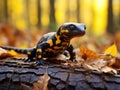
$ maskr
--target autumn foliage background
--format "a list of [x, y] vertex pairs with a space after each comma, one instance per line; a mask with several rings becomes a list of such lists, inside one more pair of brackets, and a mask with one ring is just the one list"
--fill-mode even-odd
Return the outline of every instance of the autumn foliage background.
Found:
[[0, 3], [0, 13], [1, 11], [0, 18], [0, 36], [1, 40], [0, 41], [0, 45], [10, 46], [23, 47], [21, 48], [31, 47], [35, 46], [41, 36], [45, 33], [53, 31], [57, 31], [57, 29], [62, 23], [67, 22], [78, 22], [85, 23], [87, 27], [86, 34], [86, 35], [80, 38], [76, 38], [71, 41], [76, 48], [78, 48], [82, 45], [89, 49], [99, 53], [103, 52], [109, 46], [114, 43], [117, 45], [118, 51], [120, 51], [120, 1], [118, 0], [68, 0], [1, 0]]
[[[71, 40], [71, 42], [75, 48], [76, 56], [78, 62], [71, 62], [66, 60], [64, 64], [64, 65], [71, 66], [81, 66], [88, 69], [95, 70], [102, 72], [114, 74], [120, 74], [120, 0], [0, 0], [0, 46], [10, 46], [22, 48], [34, 47], [42, 36], [46, 33], [54, 31], [57, 31], [58, 27], [65, 22], [74, 22], [83, 23], [87, 26], [86, 33], [83, 37], [78, 37]], [[39, 77], [38, 82], [33, 84], [35, 90], [48, 90], [46, 89], [41, 89], [40, 84], [43, 88], [47, 88], [47, 85], [50, 78], [47, 72], [41, 77]], [[7, 51], [1, 48], [0, 49], [0, 58], [2, 63], [2, 58], [4, 64], [5, 62], [3, 58], [12, 57], [19, 58], [17, 57], [23, 58], [24, 57], [14, 51]], [[57, 59], [52, 61], [54, 61], [58, 63]], [[45, 83], [46, 84], [41, 85], [44, 81]]]

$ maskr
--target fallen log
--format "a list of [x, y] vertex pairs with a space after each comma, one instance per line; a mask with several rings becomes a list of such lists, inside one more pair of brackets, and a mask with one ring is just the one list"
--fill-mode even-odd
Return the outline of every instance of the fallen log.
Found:
[[48, 90], [120, 90], [120, 75], [114, 75], [106, 73], [103, 73], [96, 71], [86, 69], [80, 66], [74, 66], [74, 67], [61, 64], [54, 64], [48, 65], [34, 66], [29, 63], [25, 63], [21, 60], [8, 59], [4, 59], [0, 60], [0, 90], [33, 90], [34, 88], [32, 83], [37, 81], [39, 76], [41, 76], [47, 71], [50, 77], [50, 79], [48, 85]]

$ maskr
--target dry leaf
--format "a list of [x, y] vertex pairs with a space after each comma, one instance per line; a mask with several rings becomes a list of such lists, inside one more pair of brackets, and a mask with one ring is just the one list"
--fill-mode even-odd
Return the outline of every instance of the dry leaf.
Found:
[[20, 88], [19, 90], [33, 90], [31, 87], [25, 84], [21, 83]]
[[114, 69], [110, 67], [106, 66], [102, 68], [101, 71], [105, 73], [117, 74], [117, 70]]
[[0, 59], [9, 57], [13, 57], [17, 55], [18, 54], [14, 51], [13, 50], [7, 51], [1, 48], [0, 49]]
[[80, 51], [82, 54], [82, 58], [85, 60], [87, 60], [99, 58], [99, 54], [98, 56], [94, 51], [87, 49], [83, 47], [80, 47]]
[[116, 57], [118, 53], [117, 48], [115, 44], [112, 45], [105, 50], [104, 54], [106, 55], [110, 55], [114, 57]]
[[75, 66], [81, 66], [81, 62], [77, 62], [67, 61], [66, 63], [62, 63], [64, 64], [62, 65], [74, 67]]
[[117, 57], [118, 52], [117, 48], [115, 44], [112, 45], [105, 50], [104, 55], [105, 53], [104, 59], [108, 61], [108, 66], [115, 68], [119, 68], [120, 66], [120, 59], [118, 58]]
[[116, 61], [115, 58], [113, 58], [108, 62], [108, 66], [110, 66], [114, 65]]
[[8, 54], [10, 54], [12, 56], [16, 56], [17, 54], [14, 50], [10, 50], [9, 52], [8, 50]]
[[35, 82], [33, 83], [34, 89], [35, 90], [48, 90], [48, 87], [47, 87], [49, 79], [51, 78], [49, 77], [47, 72], [45, 72], [44, 75], [39, 77], [37, 82]]
[[120, 68], [120, 58], [115, 58], [111, 59], [108, 65], [109, 66], [113, 67], [114, 68]]
[[101, 71], [101, 68], [107, 65], [107, 61], [106, 61], [102, 59], [97, 59], [95, 60], [90, 60], [85, 62], [84, 64], [85, 68], [87, 68], [93, 70]]
[[91, 65], [88, 64], [84, 64], [83, 67], [88, 69], [95, 70], [99, 71], [99, 69], [91, 66]]

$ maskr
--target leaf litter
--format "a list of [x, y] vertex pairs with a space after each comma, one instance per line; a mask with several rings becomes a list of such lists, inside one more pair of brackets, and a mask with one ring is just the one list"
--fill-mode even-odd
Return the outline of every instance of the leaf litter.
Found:
[[[77, 57], [79, 61], [79, 62], [83, 63], [81, 65], [86, 68], [89, 69], [93, 70], [97, 70], [97, 71], [106, 73], [117, 74], [119, 73], [120, 65], [120, 59], [119, 57], [117, 48], [115, 43], [113, 44], [107, 48], [106, 49], [103, 53], [104, 54], [99, 54], [93, 51], [81, 46], [79, 49], [79, 56]], [[79, 58], [80, 57], [82, 58]]]

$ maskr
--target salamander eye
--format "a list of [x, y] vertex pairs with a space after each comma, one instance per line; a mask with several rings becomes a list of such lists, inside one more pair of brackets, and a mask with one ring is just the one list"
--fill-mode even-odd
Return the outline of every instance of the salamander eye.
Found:
[[71, 25], [69, 26], [70, 30], [74, 30], [76, 27], [73, 25]]

